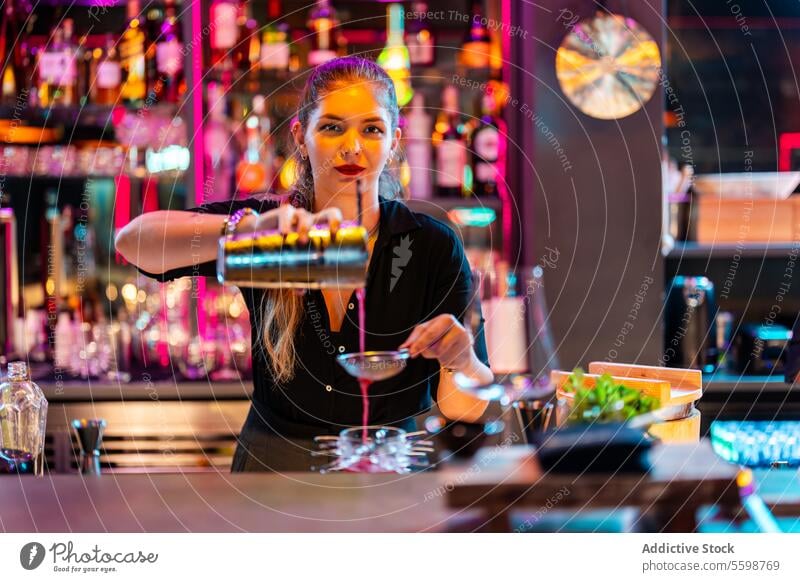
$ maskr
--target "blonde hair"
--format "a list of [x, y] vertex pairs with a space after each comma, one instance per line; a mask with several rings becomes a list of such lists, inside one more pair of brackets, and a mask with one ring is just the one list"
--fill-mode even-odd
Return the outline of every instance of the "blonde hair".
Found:
[[[349, 56], [331, 60], [315, 68], [311, 73], [302, 92], [297, 118], [305, 133], [310, 117], [323, 98], [338, 86], [351, 84], [358, 81], [374, 84], [381, 103], [389, 114], [392, 133], [399, 126], [399, 108], [393, 82], [386, 72], [373, 61], [359, 57]], [[275, 383], [284, 384], [293, 378], [297, 358], [295, 342], [295, 336], [303, 317], [303, 298], [290, 289], [267, 290], [262, 297], [261, 311], [263, 318], [260, 328], [261, 336], [258, 340], [264, 347], [267, 360]], [[314, 172], [309, 159], [303, 159], [296, 150], [293, 155], [297, 170], [297, 175], [291, 200], [292, 205], [314, 211]], [[403, 191], [394, 169], [387, 164], [379, 178], [379, 192], [383, 197], [394, 199]]]

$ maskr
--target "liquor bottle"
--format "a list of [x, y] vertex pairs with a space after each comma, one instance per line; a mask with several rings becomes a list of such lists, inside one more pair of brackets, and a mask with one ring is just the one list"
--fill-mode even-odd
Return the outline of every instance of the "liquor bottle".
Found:
[[45, 238], [42, 250], [43, 254], [43, 274], [45, 278], [45, 286], [48, 294], [61, 299], [65, 285], [64, 278], [64, 255], [63, 218], [58, 203], [58, 189], [52, 188], [47, 191], [46, 198], [47, 209], [44, 216], [46, 229], [43, 233]]
[[7, 361], [8, 357], [28, 355], [24, 345], [24, 324], [19, 321], [20, 314], [24, 316], [20, 299], [20, 272], [17, 248], [17, 223], [10, 195], [2, 189], [5, 185], [3, 180], [0, 184], [0, 261], [2, 265], [0, 272], [0, 361]]
[[76, 336], [76, 327], [73, 322], [71, 312], [65, 308], [58, 311], [54, 333], [53, 365], [56, 370], [69, 371], [72, 364], [72, 349], [75, 344]]
[[[86, 39], [85, 35], [81, 41], [76, 40], [74, 27], [74, 23], [72, 19], [65, 19], [63, 22], [64, 38], [64, 55], [63, 60], [66, 68], [65, 83], [66, 105], [77, 105], [83, 96], [79, 91], [80, 86], [79, 66], [84, 57], [83, 43]], [[72, 92], [71, 96], [68, 95]]]
[[425, 16], [422, 16], [428, 13], [428, 6], [427, 2], [414, 2], [412, 6], [412, 13], [416, 14], [418, 18], [410, 19], [406, 27], [406, 45], [408, 48], [410, 59], [411, 66], [432, 66], [435, 61], [435, 39], [425, 20]]
[[14, 12], [14, 2], [6, 1], [3, 7], [3, 15], [0, 24], [0, 102], [13, 105], [18, 97], [18, 92], [22, 91], [24, 83], [22, 76], [24, 72], [21, 68], [19, 45], [22, 41], [16, 16]]
[[96, 48], [93, 50], [87, 49], [89, 37], [88, 32], [79, 38], [77, 48], [76, 60], [77, 68], [77, 93], [79, 105], [82, 107], [86, 106], [90, 101], [94, 82], [93, 68], [95, 56], [99, 57], [102, 53], [102, 49]]
[[120, 41], [120, 56], [122, 75], [121, 97], [125, 102], [138, 106], [143, 105], [147, 96], [146, 75], [146, 36], [141, 20], [139, 0], [130, 0], [127, 4], [127, 25]]
[[268, 104], [266, 98], [262, 95], [256, 95], [253, 99], [253, 113], [258, 116], [259, 124], [259, 156], [263, 166], [265, 167], [267, 175], [266, 180], [268, 188], [275, 176], [275, 158], [273, 149], [274, 145], [272, 141], [272, 123], [269, 114]]
[[460, 117], [458, 89], [450, 84], [444, 90], [443, 94], [442, 109], [438, 116], [433, 137], [433, 144], [436, 150], [436, 194], [440, 197], [462, 197], [465, 183], [464, 174], [467, 162], [467, 149], [464, 134], [464, 127]]
[[331, 6], [329, 0], [317, 0], [315, 7], [311, 10], [307, 24], [312, 34], [312, 49], [308, 56], [308, 65], [314, 67], [337, 57], [336, 50], [337, 46], [335, 36], [338, 23], [335, 11]]
[[73, 20], [65, 19], [62, 24], [55, 30], [49, 47], [40, 53], [38, 65], [40, 102], [43, 107], [68, 106], [77, 104], [77, 49], [73, 36]]
[[31, 43], [28, 39], [32, 36], [33, 24], [33, 19], [29, 18], [25, 27], [22, 38], [16, 45], [19, 50], [19, 66], [17, 67], [18, 75], [18, 94], [15, 99], [15, 105], [19, 104], [23, 106], [26, 104], [34, 108], [39, 106], [39, 95], [36, 89], [36, 77], [27, 73], [35, 70], [40, 48], [38, 45]]
[[506, 146], [505, 141], [507, 134], [505, 123], [500, 116], [501, 106], [497, 99], [497, 82], [488, 83], [486, 90], [481, 99], [481, 107], [482, 115], [470, 133], [470, 147], [474, 194], [479, 197], [498, 196], [498, 181], [503, 179], [505, 168], [505, 158]]
[[44, 450], [48, 403], [40, 387], [31, 381], [26, 362], [10, 362], [8, 368], [8, 376], [0, 385], [0, 456], [0, 464], [5, 470], [12, 464], [7, 461], [12, 458], [15, 472], [29, 472], [20, 467], [20, 462], [33, 462], [35, 467], [34, 472], [42, 476], [44, 468]]
[[[350, 54], [347, 39], [345, 35], [341, 33], [338, 28], [334, 30], [335, 50], [337, 57], [345, 57]], [[339, 23], [337, 20], [337, 26]]]
[[160, 34], [156, 42], [155, 53], [156, 68], [158, 73], [160, 92], [159, 99], [171, 103], [178, 103], [186, 87], [183, 73], [184, 67], [184, 50], [181, 38], [180, 24], [176, 14], [175, 0], [166, 0], [164, 18], [161, 25]]
[[210, 83], [207, 88], [208, 110], [208, 120], [205, 126], [204, 134], [207, 170], [206, 175], [213, 178], [213, 188], [208, 189], [212, 193], [208, 201], [210, 202], [231, 200], [232, 196], [231, 187], [234, 177], [235, 160], [231, 140], [232, 131], [225, 112], [226, 104], [226, 90], [220, 83]]
[[473, 0], [472, 7], [472, 14], [469, 27], [467, 31], [461, 51], [462, 63], [468, 68], [476, 69], [489, 68], [491, 60], [491, 41], [484, 14], [481, 0]]
[[258, 32], [258, 24], [252, 16], [251, 2], [247, 0], [241, 5], [237, 23], [239, 41], [235, 48], [235, 63], [238, 74], [246, 80], [246, 91], [254, 93], [258, 91], [259, 85], [261, 41]]
[[418, 199], [430, 199], [432, 194], [431, 170], [432, 152], [431, 136], [432, 132], [432, 118], [425, 110], [424, 94], [416, 93], [413, 98], [406, 119], [406, 129], [404, 134], [406, 158], [410, 171], [409, 193], [411, 198]]
[[280, 0], [268, 0], [268, 22], [263, 32], [261, 45], [260, 64], [262, 69], [277, 70], [285, 71], [289, 67], [290, 55], [288, 24], [278, 22], [281, 16], [281, 5]]
[[115, 105], [120, 98], [122, 78], [121, 66], [113, 34], [108, 33], [105, 37], [105, 49], [95, 49], [100, 52], [99, 57], [93, 60], [93, 76], [94, 82], [91, 89], [91, 97], [93, 102], [100, 105]]
[[[254, 102], [254, 112], [245, 120], [246, 134], [246, 146], [243, 158], [236, 167], [236, 176], [237, 192], [248, 193], [265, 190], [268, 183], [267, 171], [261, 157], [261, 130], [259, 117]], [[259, 104], [259, 110], [263, 111], [263, 104]]]
[[377, 63], [386, 70], [394, 83], [398, 104], [402, 107], [409, 103], [414, 94], [410, 81], [410, 61], [408, 48], [404, 45], [404, 10], [402, 4], [392, 3], [387, 6], [387, 41], [386, 45], [377, 58]]
[[146, 6], [143, 31], [145, 35], [145, 69], [146, 91], [146, 104], [150, 106], [158, 102], [163, 98], [165, 81], [164, 76], [158, 69], [157, 56], [157, 43], [160, 39], [162, 26], [164, 21], [164, 11], [159, 3], [151, 2]]
[[211, 66], [217, 67], [227, 59], [232, 59], [231, 51], [236, 45], [239, 39], [238, 21], [239, 11], [239, 4], [237, 0], [213, 0], [210, 9], [210, 22], [211, 34], [210, 38], [211, 50]]
[[[54, 331], [59, 307], [60, 292], [62, 288], [63, 258], [63, 233], [61, 215], [58, 206], [58, 191], [54, 188], [49, 188], [46, 193], [46, 207], [44, 215], [40, 219], [40, 242], [39, 267], [44, 295], [44, 304], [43, 308], [46, 315], [46, 328]], [[54, 338], [51, 332], [47, 337], [47, 357], [52, 358], [54, 350]]]

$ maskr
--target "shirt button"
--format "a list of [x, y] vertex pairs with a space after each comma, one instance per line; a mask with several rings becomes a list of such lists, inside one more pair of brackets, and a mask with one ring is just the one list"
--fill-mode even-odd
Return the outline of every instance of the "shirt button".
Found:
[[327, 390], [325, 391], [331, 392], [332, 390], [332, 386], [330, 385], [326, 385], [325, 389]]
[[344, 353], [345, 351], [345, 346], [339, 346], [339, 348], [338, 348], [340, 353]]
[[352, 303], [349, 303], [348, 308], [349, 309], [351, 310], [354, 309], [354, 303], [350, 302]]

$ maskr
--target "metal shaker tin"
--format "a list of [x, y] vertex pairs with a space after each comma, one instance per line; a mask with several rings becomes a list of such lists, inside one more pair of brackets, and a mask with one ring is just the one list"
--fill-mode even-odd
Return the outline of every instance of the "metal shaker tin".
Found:
[[244, 287], [267, 288], [299, 288], [316, 289], [328, 287], [364, 287], [366, 283], [366, 273], [368, 261], [368, 231], [359, 223], [343, 223], [333, 236], [327, 227], [316, 226], [308, 231], [308, 241], [300, 243], [298, 234], [294, 232], [284, 234], [276, 230], [220, 237], [217, 265], [217, 278], [220, 283]]

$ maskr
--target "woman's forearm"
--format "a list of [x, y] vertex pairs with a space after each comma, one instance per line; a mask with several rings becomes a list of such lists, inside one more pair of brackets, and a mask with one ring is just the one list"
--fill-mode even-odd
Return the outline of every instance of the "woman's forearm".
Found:
[[[437, 404], [441, 413], [450, 420], [460, 420], [466, 422], [475, 422], [482, 416], [488, 406], [488, 402], [461, 391], [454, 381], [454, 375], [443, 370], [440, 374], [439, 385], [437, 393]], [[494, 375], [488, 367], [480, 361], [473, 349], [469, 364], [458, 372], [480, 384], [486, 384], [494, 380]]]
[[[193, 265], [214, 260], [218, 252], [218, 242], [226, 215], [201, 213], [172, 210], [166, 210], [147, 213], [136, 218], [120, 230], [115, 239], [116, 248], [126, 260], [150, 273], [162, 273], [175, 268]], [[241, 224], [252, 218], [246, 215]]]

